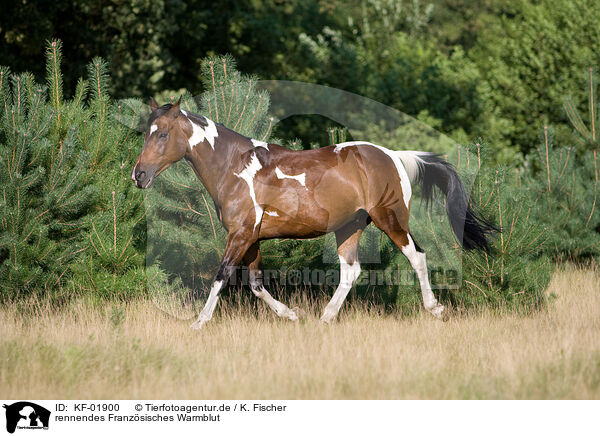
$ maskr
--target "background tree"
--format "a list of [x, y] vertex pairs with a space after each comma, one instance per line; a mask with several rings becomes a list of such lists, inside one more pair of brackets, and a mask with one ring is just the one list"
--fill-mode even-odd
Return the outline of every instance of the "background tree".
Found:
[[108, 94], [107, 65], [97, 57], [88, 66], [88, 80], [79, 80], [73, 99], [64, 100], [61, 66], [62, 53], [60, 41], [54, 40], [46, 45], [47, 86], [36, 83], [31, 74], [14, 75], [5, 67], [0, 68], [0, 103], [3, 109], [0, 118], [0, 154], [2, 186], [2, 199], [0, 207], [0, 285], [3, 298], [12, 298], [30, 293], [41, 293], [52, 296], [71, 295], [83, 292], [93, 295], [130, 295], [145, 291], [142, 249], [144, 239], [142, 197], [127, 180], [129, 168], [125, 166], [133, 157], [134, 144], [139, 141], [130, 129], [119, 122], [120, 106], [111, 101]]
[[[561, 109], [562, 96], [569, 94], [580, 111], [585, 103], [580, 72], [597, 63], [598, 32], [595, 24], [600, 17], [599, 7], [589, 0], [561, 1], [504, 0], [500, 2], [449, 0], [434, 2], [406, 0], [397, 3], [386, 0], [355, 1], [319, 0], [281, 2], [274, 0], [224, 2], [171, 0], [120, 2], [110, 1], [96, 2], [59, 0], [51, 3], [17, 2], [6, 4], [0, 22], [0, 57], [16, 71], [29, 70], [39, 80], [45, 74], [39, 61], [46, 39], [61, 37], [70, 65], [64, 77], [68, 98], [86, 69], [87, 60], [100, 55], [108, 61], [113, 77], [111, 91], [115, 97], [139, 97], [186, 90], [195, 95], [205, 91], [201, 78], [201, 60], [207, 56], [230, 53], [236, 58], [240, 72], [256, 74], [265, 79], [299, 80], [333, 86], [373, 98], [425, 121], [464, 145], [484, 136], [495, 161], [518, 163], [537, 145], [539, 125], [553, 125], [558, 142], [571, 141], [569, 124]], [[300, 137], [306, 146], [324, 131], [329, 121], [312, 117], [306, 123], [300, 118], [286, 121], [277, 135], [288, 140]]]

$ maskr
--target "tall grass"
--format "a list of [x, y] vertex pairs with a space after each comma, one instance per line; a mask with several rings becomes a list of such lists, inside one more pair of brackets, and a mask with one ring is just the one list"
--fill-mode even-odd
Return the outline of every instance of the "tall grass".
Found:
[[317, 320], [325, 301], [310, 301], [300, 296], [283, 299], [287, 303], [300, 305], [308, 313], [299, 323], [292, 323], [278, 319], [265, 307], [234, 296], [223, 300], [214, 320], [199, 333], [190, 331], [186, 317], [192, 315], [184, 310], [177, 317], [167, 315], [148, 300], [100, 304], [84, 299], [73, 301], [69, 307], [56, 309], [44, 301], [17, 302], [0, 307], [0, 396], [7, 398], [270, 398], [285, 399], [417, 398], [600, 398], [600, 272], [597, 267], [586, 269], [566, 266], [555, 275], [548, 290], [551, 302], [547, 310], [519, 316], [513, 312], [502, 313], [481, 308], [455, 314], [446, 324], [423, 312], [409, 317], [383, 313], [378, 308], [357, 302], [344, 307], [340, 321], [332, 325], [322, 325]]

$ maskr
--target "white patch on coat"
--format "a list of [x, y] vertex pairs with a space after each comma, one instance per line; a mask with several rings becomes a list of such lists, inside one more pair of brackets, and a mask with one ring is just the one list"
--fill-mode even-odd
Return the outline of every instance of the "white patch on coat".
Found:
[[268, 150], [269, 150], [268, 145], [266, 142], [261, 141], [253, 139], [251, 139], [251, 141], [255, 148], [256, 147], [262, 147]]
[[257, 153], [253, 153], [250, 161], [248, 165], [239, 173], [233, 173], [238, 177], [244, 180], [248, 184], [250, 196], [254, 204], [255, 216], [256, 214], [254, 228], [255, 230], [262, 218], [263, 210], [257, 202], [254, 187], [254, 178], [256, 174], [262, 167], [262, 166], [256, 154]]
[[298, 181], [302, 186], [306, 187], [306, 174], [302, 173], [298, 175], [293, 176], [284, 174], [277, 166], [275, 171], [278, 178], [279, 179], [294, 179]]
[[152, 124], [150, 128], [150, 135], [152, 135], [158, 128], [157, 124]]
[[265, 211], [264, 213], [267, 215], [274, 217], [279, 217], [278, 213], [275, 211]]
[[192, 148], [197, 145], [202, 141], [207, 140], [211, 146], [214, 151], [214, 146], [215, 140], [218, 136], [217, 129], [215, 123], [211, 120], [205, 117], [203, 117], [207, 123], [206, 127], [199, 126], [190, 119], [186, 111], [181, 110], [181, 112], [188, 120], [191, 124], [193, 129], [192, 134], [188, 141]]
[[378, 145], [363, 141], [351, 141], [336, 145], [334, 152], [339, 153], [340, 150], [347, 146], [364, 145], [370, 145], [380, 150], [390, 157], [395, 165], [400, 179], [403, 196], [406, 207], [409, 208], [409, 205], [412, 194], [412, 190], [410, 182], [411, 181], [405, 168], [398, 152], [386, 148]]
[[366, 142], [359, 142], [353, 141], [355, 142], [348, 142], [337, 144], [334, 149], [334, 150], [335, 153], [339, 153], [342, 149], [348, 146], [351, 146], [361, 144], [370, 144]]

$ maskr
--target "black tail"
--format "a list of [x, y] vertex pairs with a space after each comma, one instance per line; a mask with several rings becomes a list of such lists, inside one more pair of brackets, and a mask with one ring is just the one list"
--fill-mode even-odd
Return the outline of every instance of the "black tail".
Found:
[[465, 249], [479, 249], [490, 252], [489, 240], [490, 234], [498, 230], [495, 226], [482, 218], [470, 207], [464, 188], [459, 176], [453, 166], [438, 155], [433, 153], [406, 151], [397, 151], [398, 155], [404, 164], [412, 183], [420, 183], [424, 199], [428, 204], [433, 198], [433, 189], [436, 185], [447, 197], [446, 208], [450, 223], [455, 234]]

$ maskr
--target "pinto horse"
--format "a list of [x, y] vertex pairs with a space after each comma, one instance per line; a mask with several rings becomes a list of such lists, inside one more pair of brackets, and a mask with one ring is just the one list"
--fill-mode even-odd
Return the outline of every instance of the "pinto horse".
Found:
[[344, 300], [361, 271], [357, 254], [361, 233], [371, 221], [388, 236], [406, 256], [419, 279], [425, 309], [437, 318], [446, 319], [446, 313], [433, 294], [428, 278], [426, 256], [414, 241], [408, 229], [412, 192], [411, 183], [420, 183], [426, 200], [431, 200], [435, 185], [447, 196], [447, 211], [453, 231], [464, 248], [489, 250], [488, 234], [494, 229], [475, 214], [469, 205], [461, 180], [451, 165], [435, 154], [415, 151], [394, 151], [363, 141], [348, 142], [312, 150], [299, 151], [245, 137], [205, 117], [181, 110], [179, 102], [159, 107], [151, 97], [151, 110], [143, 148], [133, 169], [132, 178], [138, 188], [148, 188], [157, 176], [175, 162], [186, 159], [213, 199], [220, 221], [228, 232], [226, 248], [205, 306], [191, 327], [199, 329], [212, 317], [220, 292], [238, 264], [243, 262], [248, 266], [252, 292], [280, 316], [294, 321], [298, 319], [297, 311], [274, 299], [262, 284], [260, 241], [275, 238], [310, 238], [334, 232], [341, 266], [340, 283], [320, 320], [328, 324], [336, 317]]

